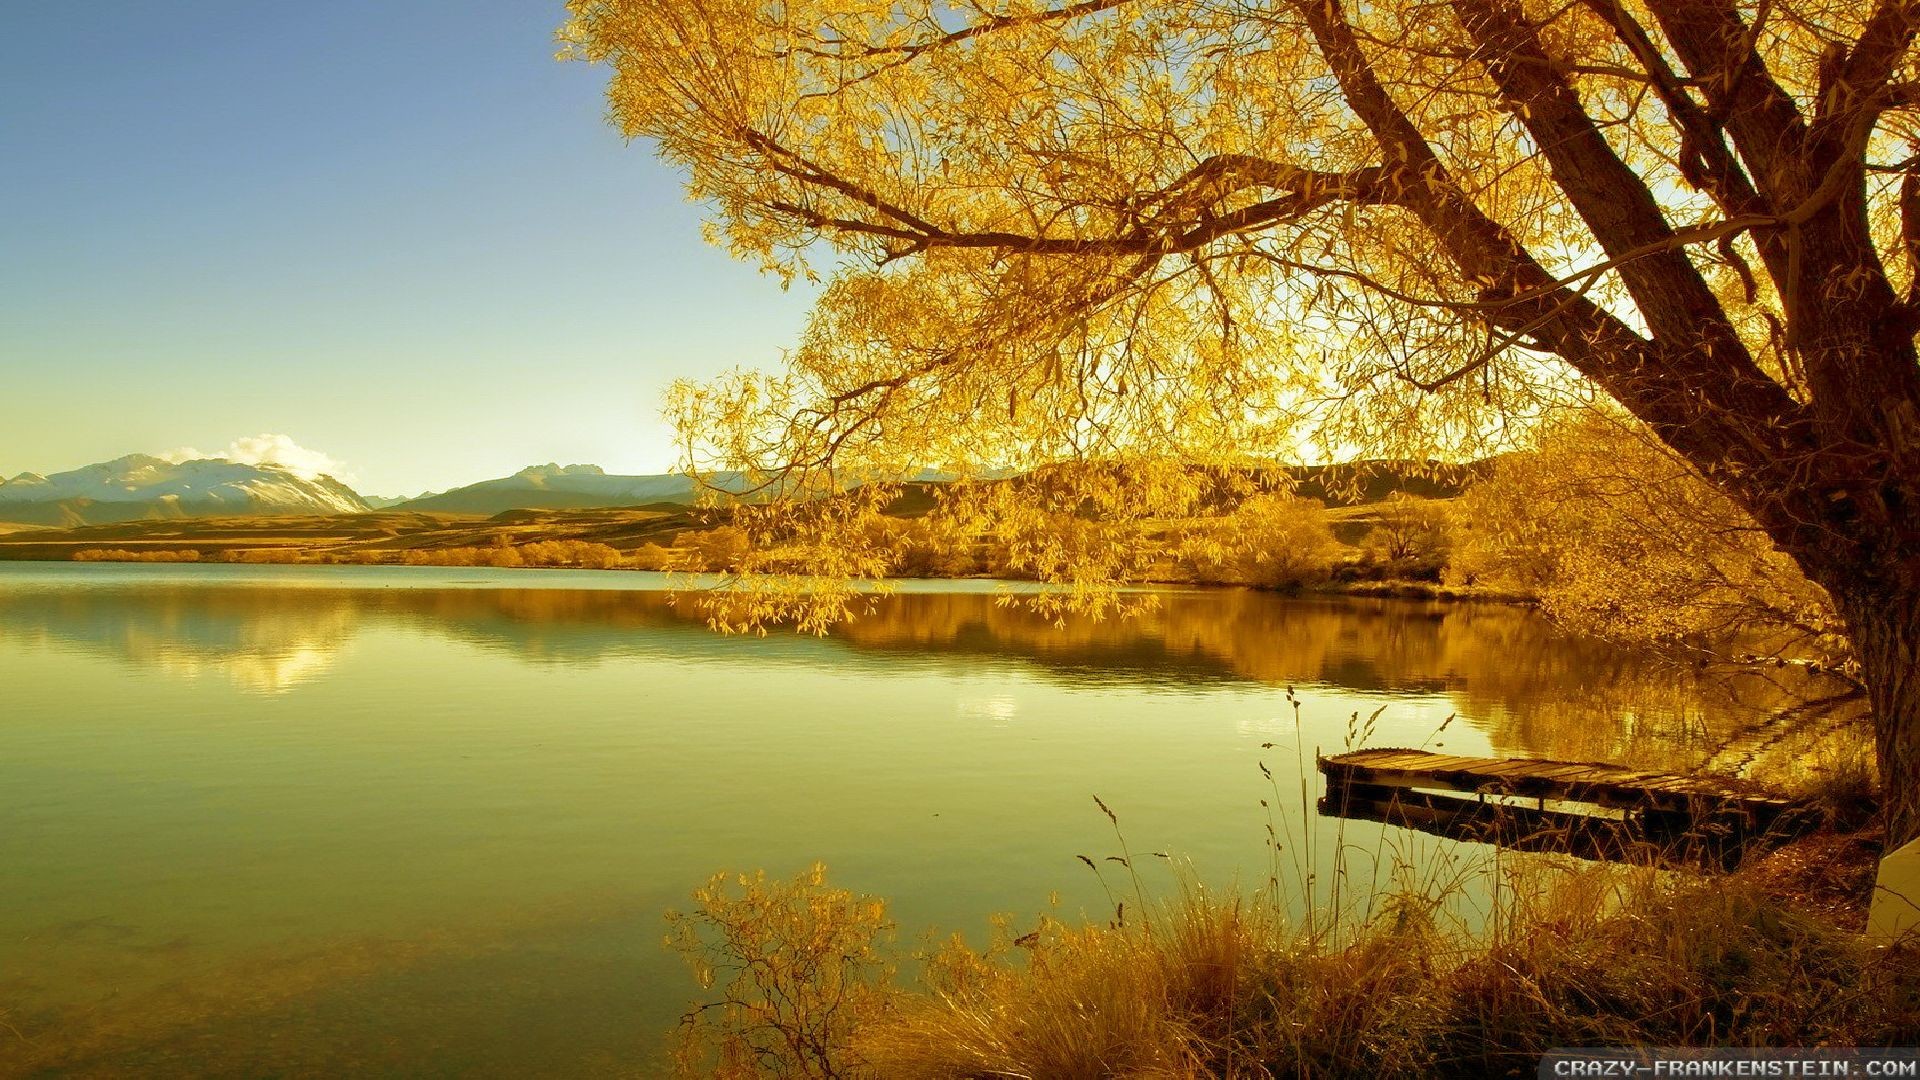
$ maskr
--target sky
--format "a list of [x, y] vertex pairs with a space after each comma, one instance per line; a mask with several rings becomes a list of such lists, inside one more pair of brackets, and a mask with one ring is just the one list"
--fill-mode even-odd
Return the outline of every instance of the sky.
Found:
[[80, 4], [0, 2], [0, 475], [55, 472], [123, 455], [268, 446], [333, 462], [363, 494], [404, 495], [505, 475], [533, 463], [597, 463], [611, 472], [665, 472], [675, 455], [658, 409], [667, 384], [739, 367], [771, 367], [798, 337], [813, 296], [705, 244], [678, 175], [605, 124], [604, 69], [555, 61], [552, 34], [565, 16], [559, 0], [335, 0], [318, 3], [110, 0]]

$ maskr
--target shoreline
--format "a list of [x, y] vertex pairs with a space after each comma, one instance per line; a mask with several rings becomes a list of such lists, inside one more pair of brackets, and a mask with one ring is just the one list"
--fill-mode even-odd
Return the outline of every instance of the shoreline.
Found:
[[[400, 559], [343, 559], [301, 549], [245, 547], [227, 548], [216, 553], [260, 551], [294, 556], [286, 558], [208, 558], [204, 548], [186, 544], [153, 546], [118, 559], [105, 553], [87, 558], [74, 558], [78, 551], [100, 551], [94, 548], [79, 548], [65, 556], [9, 551], [9, 547], [25, 547], [0, 541], [0, 562], [69, 565], [123, 565], [264, 567], [268, 566], [467, 569], [571, 571], [589, 570], [620, 573], [650, 573], [676, 576], [715, 577], [721, 572], [700, 570], [657, 570], [634, 566], [545, 565], [496, 566], [404, 561]], [[1274, 589], [1240, 583], [1157, 579], [1119, 583], [1118, 588], [1127, 591], [1209, 591], [1242, 590], [1296, 598], [1334, 598], [1495, 604], [1536, 607], [1538, 598], [1514, 592], [1409, 579], [1328, 581], [1293, 589]], [[1041, 591], [1047, 584], [1034, 579], [981, 574], [953, 576], [906, 576], [878, 579], [885, 583], [968, 582], [1026, 587], [1025, 591]], [[868, 587], [879, 582], [861, 582]]]

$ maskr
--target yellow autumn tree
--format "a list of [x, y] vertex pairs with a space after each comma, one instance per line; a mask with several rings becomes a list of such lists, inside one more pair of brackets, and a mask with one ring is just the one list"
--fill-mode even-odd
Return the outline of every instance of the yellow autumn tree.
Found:
[[[1751, 517], [1834, 600], [1869, 691], [1894, 840], [1920, 835], [1920, 380], [1913, 266], [1920, 236], [1914, 0], [1266, 0], [1069, 0], [571, 0], [565, 50], [609, 67], [612, 121], [684, 171], [719, 243], [781, 275], [826, 281], [811, 327], [783, 370], [685, 390], [676, 401], [696, 467], [743, 468], [801, 499], [922, 467], [1026, 469], [1060, 461], [1233, 461], [1366, 451], [1454, 459], [1502, 447], [1544, 411], [1610, 397]], [[821, 546], [822, 577], [861, 562]], [[1073, 511], [1096, 521], [1131, 509], [1081, 501]]]
[[1842, 624], [1829, 597], [1773, 542], [1748, 514], [1629, 418], [1595, 412], [1549, 428], [1529, 452], [1503, 458], [1459, 500], [1458, 516], [1465, 525], [1450, 571], [1464, 582], [1512, 589], [1536, 596], [1556, 620], [1593, 636], [1672, 650], [1696, 661], [1766, 662], [1811, 667], [1851, 683], [1855, 666]]

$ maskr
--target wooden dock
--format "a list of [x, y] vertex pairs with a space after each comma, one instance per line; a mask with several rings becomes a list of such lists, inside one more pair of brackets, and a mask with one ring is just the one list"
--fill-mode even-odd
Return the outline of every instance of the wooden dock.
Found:
[[1539, 850], [1558, 850], [1592, 859], [1621, 859], [1656, 851], [1664, 861], [1729, 863], [1750, 847], [1795, 836], [1814, 822], [1803, 801], [1755, 784], [1731, 779], [1651, 772], [1604, 764], [1454, 756], [1415, 749], [1369, 749], [1318, 758], [1328, 786], [1319, 806], [1323, 814], [1383, 822], [1454, 837]]

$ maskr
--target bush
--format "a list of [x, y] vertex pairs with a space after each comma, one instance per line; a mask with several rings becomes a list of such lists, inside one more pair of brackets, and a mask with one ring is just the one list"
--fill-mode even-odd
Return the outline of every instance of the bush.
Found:
[[723, 525], [684, 534], [682, 540], [694, 569], [718, 572], [737, 570], [752, 548], [751, 538], [746, 529], [732, 525]]
[[199, 562], [202, 554], [197, 550], [147, 550], [137, 551], [125, 549], [83, 549], [72, 552], [71, 560], [83, 562], [99, 561], [165, 563]]
[[1331, 571], [1338, 546], [1328, 526], [1324, 508], [1318, 501], [1264, 494], [1247, 499], [1232, 514], [1190, 527], [1176, 544], [1176, 557], [1191, 568], [1196, 581], [1250, 585], [1268, 588], [1296, 588], [1324, 580]]
[[1533, 593], [1550, 616], [1578, 631], [1636, 645], [1741, 653], [1757, 651], [1816, 660], [1829, 669], [1851, 665], [1851, 647], [1830, 598], [1776, 547], [1751, 516], [1638, 425], [1594, 414], [1546, 431], [1536, 451], [1502, 458], [1490, 477], [1472, 486], [1461, 501], [1465, 533], [1451, 576], [1458, 581]]
[[519, 567], [566, 567], [608, 569], [626, 565], [626, 560], [617, 550], [605, 544], [574, 540], [538, 541], [520, 545], [507, 543], [503, 541], [486, 547], [471, 546], [406, 550], [401, 557], [404, 565]]
[[292, 548], [263, 548], [231, 549], [220, 553], [219, 558], [221, 562], [244, 564], [289, 564], [305, 561], [300, 550]]
[[675, 568], [675, 556], [673, 550], [652, 542], [641, 545], [629, 555], [629, 562], [635, 569], [654, 571], [663, 571]]
[[530, 543], [514, 547], [524, 566], [571, 567], [605, 569], [622, 565], [624, 560], [617, 550], [605, 544], [575, 540], [555, 540]]
[[790, 882], [769, 882], [763, 872], [733, 877], [718, 874], [694, 894], [698, 906], [690, 913], [669, 913], [670, 941], [684, 952], [702, 989], [719, 988], [721, 996], [684, 1015], [674, 1043], [677, 1075], [707, 1077], [834, 1077], [867, 1073], [854, 1047], [855, 1026], [885, 1016], [894, 970], [883, 949], [893, 930], [882, 901], [827, 886], [824, 867], [817, 864]]

